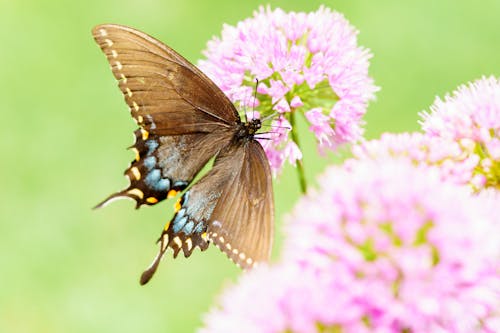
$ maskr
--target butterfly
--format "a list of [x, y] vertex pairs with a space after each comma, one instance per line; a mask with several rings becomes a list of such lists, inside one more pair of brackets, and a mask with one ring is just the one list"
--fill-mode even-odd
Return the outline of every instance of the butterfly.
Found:
[[[274, 203], [271, 172], [267, 156], [255, 136], [261, 125], [261, 119], [242, 121], [233, 103], [204, 73], [168, 46], [141, 31], [121, 25], [105, 24], [96, 26], [92, 31], [93, 37], [106, 56], [131, 113], [139, 128], [135, 132], [135, 143], [130, 147], [135, 153], [135, 158], [125, 172], [130, 184], [123, 190], [113, 194], [95, 207], [99, 208], [117, 198], [129, 198], [135, 200], [137, 209], [143, 205], [154, 205], [165, 199], [174, 197], [180, 192], [186, 190], [175, 204], [175, 215], [165, 226], [158, 241], [159, 251], [149, 268], [141, 275], [140, 283], [145, 284], [151, 279], [166, 251], [171, 247], [175, 259], [180, 251], [188, 258], [196, 247], [206, 250], [211, 241], [234, 262], [245, 270], [269, 259], [272, 246], [274, 223]], [[213, 168], [196, 182], [192, 180], [214, 156]]]

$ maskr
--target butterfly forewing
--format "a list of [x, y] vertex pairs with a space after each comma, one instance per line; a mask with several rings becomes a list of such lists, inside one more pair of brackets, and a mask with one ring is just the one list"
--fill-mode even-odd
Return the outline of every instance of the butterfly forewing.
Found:
[[119, 86], [131, 111], [132, 115], [144, 129], [158, 135], [173, 135], [197, 132], [212, 132], [217, 130], [221, 127], [229, 127], [240, 121], [236, 110], [230, 101], [214, 83], [193, 65], [169, 47], [144, 33], [128, 27], [117, 25], [99, 25], [93, 29], [94, 38], [106, 55], [115, 77], [119, 82]]
[[115, 198], [124, 197], [132, 198], [138, 207], [144, 204], [152, 205], [185, 188], [208, 160], [231, 140], [235, 126], [239, 121], [235, 108], [219, 88], [194, 66], [170, 48], [153, 38], [139, 31], [119, 25], [100, 25], [93, 29], [94, 38], [106, 55], [116, 79], [134, 118], [141, 127], [140, 131], [136, 131], [136, 141], [133, 146], [137, 156], [125, 172], [130, 182], [128, 187], [110, 196], [97, 207], [99, 207]]

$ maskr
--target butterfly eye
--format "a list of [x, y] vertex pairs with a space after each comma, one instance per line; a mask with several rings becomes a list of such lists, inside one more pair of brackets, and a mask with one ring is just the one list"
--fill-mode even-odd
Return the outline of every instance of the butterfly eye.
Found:
[[261, 120], [259, 119], [254, 119], [253, 118], [252, 123], [256, 130], [260, 129], [262, 124], [261, 125]]

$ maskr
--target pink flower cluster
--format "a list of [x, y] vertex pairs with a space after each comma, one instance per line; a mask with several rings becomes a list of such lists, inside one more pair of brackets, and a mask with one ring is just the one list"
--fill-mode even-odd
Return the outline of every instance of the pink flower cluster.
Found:
[[498, 193], [485, 193], [472, 197], [466, 188], [442, 180], [436, 169], [414, 165], [405, 159], [389, 159], [384, 163], [368, 160], [353, 162], [347, 167], [332, 167], [320, 178], [321, 188], [302, 199], [288, 219], [283, 262], [272, 267], [261, 267], [243, 276], [239, 284], [222, 294], [219, 308], [212, 311], [205, 319], [205, 327], [201, 332], [388, 332], [500, 332], [500, 217], [496, 211], [500, 202]]
[[[467, 145], [465, 141], [458, 142], [450, 139], [430, 136], [423, 133], [418, 133], [403, 133], [397, 134], [385, 133], [378, 139], [366, 141], [358, 145], [352, 147], [353, 156], [358, 160], [367, 159], [376, 160], [382, 163], [389, 159], [406, 159], [416, 165], [422, 165], [436, 168], [441, 175], [442, 179], [450, 181], [457, 184], [467, 184], [476, 190], [482, 188], [483, 184], [482, 176], [475, 175], [475, 170], [478, 166], [480, 158], [475, 152], [473, 146]], [[346, 163], [353, 163], [352, 159]]]
[[370, 159], [382, 162], [388, 158], [408, 159], [415, 164], [438, 168], [443, 178], [458, 184], [468, 184], [474, 192], [478, 192], [486, 188], [500, 188], [500, 80], [492, 77], [481, 79], [467, 85], [461, 86], [451, 95], [446, 96], [444, 101], [438, 98], [430, 108], [430, 112], [421, 112], [422, 119], [421, 123], [424, 133], [382, 134], [381, 139], [366, 141], [352, 148], [353, 154], [356, 159]]
[[[218, 305], [205, 318], [202, 333], [217, 332], [398, 332], [500, 332], [500, 187], [500, 80], [490, 77], [462, 86], [443, 100], [438, 98], [428, 112], [421, 113], [423, 133], [383, 134], [379, 140], [366, 141], [352, 148], [354, 157], [341, 166], [330, 168], [320, 179], [320, 189], [304, 196], [288, 218], [283, 256], [277, 264], [259, 267], [245, 274], [239, 283], [223, 292]], [[272, 120], [274, 128], [263, 143], [274, 171], [278, 170], [287, 158], [292, 163], [301, 158], [300, 148], [288, 138], [298, 112], [303, 113], [322, 148], [333, 148], [340, 143], [357, 141], [361, 136], [361, 118], [376, 89], [367, 73], [369, 53], [356, 45], [356, 32], [341, 15], [324, 8], [310, 14], [292, 13], [261, 8], [252, 18], [239, 23], [236, 27], [225, 26], [222, 39], [214, 39], [209, 46], [203, 68], [232, 99], [243, 107], [256, 106], [256, 116]], [[251, 98], [255, 77], [260, 80], [255, 101]], [[473, 196], [466, 183], [476, 192]]]
[[[257, 109], [265, 120], [268, 116], [271, 135], [262, 142], [274, 171], [278, 171], [287, 159], [293, 164], [302, 157], [299, 147], [289, 139], [289, 132], [295, 124], [291, 113], [303, 113], [319, 141], [320, 148], [334, 148], [339, 144], [359, 140], [362, 134], [362, 119], [368, 102], [373, 99], [376, 88], [368, 74], [370, 52], [357, 45], [357, 32], [342, 15], [323, 7], [312, 13], [299, 13], [261, 7], [253, 17], [240, 22], [235, 26], [224, 25], [221, 38], [215, 38], [209, 42], [205, 54], [207, 59], [199, 63], [201, 69], [241, 108]], [[253, 94], [256, 87], [256, 78], [259, 82], [255, 101]]]
[[493, 77], [480, 79], [467, 85], [461, 86], [450, 95], [446, 96], [444, 100], [438, 98], [430, 108], [430, 112], [422, 112], [422, 127], [428, 136], [450, 139], [470, 146], [476, 155], [481, 158], [475, 171], [476, 183], [482, 187], [491, 187], [500, 188], [500, 79]]

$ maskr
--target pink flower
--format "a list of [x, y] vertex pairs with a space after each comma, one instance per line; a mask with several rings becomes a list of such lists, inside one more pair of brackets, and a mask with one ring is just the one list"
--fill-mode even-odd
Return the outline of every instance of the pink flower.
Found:
[[283, 261], [271, 267], [261, 267], [243, 276], [238, 284], [229, 289], [222, 295], [219, 308], [212, 310], [205, 319], [205, 328], [200, 332], [322, 332], [326, 331], [359, 332], [498, 332], [500, 328], [500, 218], [497, 211], [500, 200], [499, 192], [490, 192], [471, 197], [467, 189], [442, 180], [437, 169], [413, 165], [409, 160], [388, 158], [385, 162], [366, 160], [350, 163], [347, 168], [331, 167], [320, 179], [320, 190], [311, 192], [300, 201], [288, 219]]
[[421, 112], [422, 120], [421, 124], [424, 131], [430, 136], [450, 139], [460, 143], [464, 142], [470, 146], [470, 150], [480, 157], [480, 162], [474, 171], [475, 178], [480, 180], [477, 184], [482, 184], [480, 188], [487, 187], [500, 188], [500, 80], [494, 77], [484, 78], [460, 87], [443, 100], [438, 97], [428, 112]]
[[[295, 124], [291, 113], [296, 112], [308, 113], [315, 110], [325, 116], [320, 125], [311, 121], [311, 129], [318, 137], [320, 148], [335, 149], [337, 145], [358, 140], [362, 135], [362, 117], [366, 110], [367, 103], [374, 98], [374, 94], [377, 89], [368, 75], [368, 61], [371, 56], [369, 51], [357, 45], [357, 32], [342, 15], [322, 6], [318, 11], [310, 13], [287, 13], [280, 9], [261, 8], [252, 17], [240, 22], [235, 26], [224, 25], [221, 38], [215, 38], [209, 42], [205, 54], [207, 59], [200, 62], [200, 67], [211, 77], [236, 105], [242, 108], [254, 107], [252, 92], [258, 80], [256, 109], [262, 114], [264, 120], [270, 115], [269, 122], [278, 116], [288, 121], [291, 126], [283, 131], [289, 132]], [[264, 145], [274, 171], [280, 170], [285, 160], [289, 160], [292, 164], [303, 155], [297, 151], [297, 145], [287, 145], [282, 138], [291, 139], [283, 133], [279, 133]]]
[[319, 142], [320, 146], [328, 143], [324, 141], [329, 142], [329, 138], [335, 134], [330, 122], [330, 117], [324, 114], [322, 108], [314, 108], [309, 111], [305, 112], [306, 119], [308, 120], [311, 125], [310, 128], [314, 133], [317, 133], [317, 138]]
[[[420, 133], [402, 133], [398, 134], [384, 133], [379, 139], [366, 141], [352, 148], [352, 152], [356, 160], [370, 159], [378, 161], [381, 163], [389, 159], [404, 159], [410, 161], [414, 164], [436, 168], [439, 172], [443, 180], [447, 180], [457, 184], [467, 184], [476, 190], [483, 187], [481, 181], [474, 173], [479, 164], [480, 158], [466, 141], [462, 141], [458, 142], [454, 140], [431, 136]], [[353, 160], [346, 163], [353, 163]]]
[[261, 139], [262, 146], [266, 152], [271, 168], [274, 174], [279, 170], [287, 159], [293, 166], [296, 161], [302, 159], [302, 153], [295, 142], [289, 140], [289, 133], [291, 126], [287, 119], [281, 115], [272, 121], [271, 127], [274, 131], [256, 136]]
[[[442, 176], [437, 168], [414, 166], [410, 160], [387, 157], [384, 162], [365, 160], [351, 163], [345, 168], [331, 168], [320, 178], [321, 189], [300, 201], [288, 222], [284, 253], [287, 261], [298, 261], [304, 266], [324, 270], [331, 270], [331, 274], [344, 270], [350, 271], [337, 292], [340, 298], [348, 298], [359, 312], [358, 321], [366, 322], [372, 331], [401, 332], [405, 330], [415, 332], [451, 331], [456, 332], [495, 332], [491, 326], [500, 319], [500, 218], [497, 212], [500, 196], [487, 194], [472, 198], [467, 189], [441, 180]], [[343, 323], [332, 321], [328, 325], [340, 325], [347, 332], [357, 332]], [[360, 298], [364, 307], [358, 309]]]

